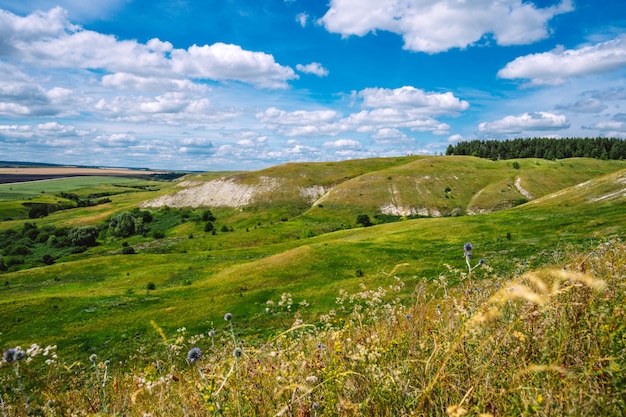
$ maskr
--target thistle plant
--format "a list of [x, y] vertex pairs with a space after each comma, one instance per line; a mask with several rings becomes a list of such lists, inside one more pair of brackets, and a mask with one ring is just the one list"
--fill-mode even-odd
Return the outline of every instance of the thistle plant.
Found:
[[23, 404], [27, 414], [31, 414], [30, 400], [26, 394], [24, 388], [20, 372], [20, 361], [25, 358], [26, 354], [19, 346], [15, 348], [10, 348], [3, 352], [2, 362], [10, 364], [13, 368], [16, 379], [17, 386], [17, 390], [22, 398]]
[[470, 276], [473, 270], [482, 265], [485, 263], [485, 260], [481, 258], [474, 266], [471, 266], [471, 262], [473, 246], [472, 243], [469, 242], [464, 245], [464, 256], [466, 263], [468, 267], [468, 277]]
[[106, 389], [106, 386], [108, 378], [108, 368], [110, 364], [110, 360], [106, 360], [103, 362], [98, 362], [98, 358], [96, 354], [92, 354], [89, 358], [91, 365], [93, 369], [96, 384], [100, 398], [101, 407], [104, 413], [108, 413]]

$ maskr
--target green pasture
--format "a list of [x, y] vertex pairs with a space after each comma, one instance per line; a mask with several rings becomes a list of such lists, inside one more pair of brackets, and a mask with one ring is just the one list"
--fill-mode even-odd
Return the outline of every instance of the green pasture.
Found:
[[[82, 199], [86, 199], [94, 194], [93, 201], [104, 197], [113, 201], [107, 205], [102, 206], [78, 207], [72, 210], [61, 210], [52, 214], [53, 218], [33, 219], [44, 224], [55, 224], [65, 217], [71, 223], [75, 221], [92, 223], [96, 220], [88, 216], [97, 216], [97, 213], [106, 212], [110, 214], [124, 205], [135, 205], [162, 192], [166, 192], [173, 184], [159, 181], [149, 181], [133, 178], [106, 176], [86, 176], [21, 183], [0, 184], [0, 217], [3, 221], [0, 225], [0, 230], [15, 227], [21, 220], [29, 218], [26, 204], [75, 204], [70, 200], [60, 197], [61, 193], [73, 194]], [[10, 220], [18, 220], [17, 223]]]
[[[6, 201], [20, 199], [32, 198], [36, 197], [40, 194], [53, 194], [63, 192], [70, 192], [81, 189], [96, 190], [101, 191], [101, 186], [106, 185], [110, 186], [115, 184], [126, 185], [134, 185], [148, 183], [144, 180], [139, 180], [131, 178], [103, 176], [83, 176], [81, 177], [76, 177], [16, 183], [0, 184], [0, 201]], [[106, 187], [110, 190], [114, 190], [114, 187]]]

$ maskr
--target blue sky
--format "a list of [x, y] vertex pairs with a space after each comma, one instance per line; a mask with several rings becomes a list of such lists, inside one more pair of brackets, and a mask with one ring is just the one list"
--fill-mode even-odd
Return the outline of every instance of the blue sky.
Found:
[[427, 0], [115, 0], [91, 2], [80, 0], [0, 0], [0, 159], [71, 164], [194, 170], [252, 170], [288, 162], [323, 161], [445, 152], [448, 145], [463, 140], [526, 137], [626, 137], [626, 8], [621, 0], [582, 1], [458, 0], [441, 1]]

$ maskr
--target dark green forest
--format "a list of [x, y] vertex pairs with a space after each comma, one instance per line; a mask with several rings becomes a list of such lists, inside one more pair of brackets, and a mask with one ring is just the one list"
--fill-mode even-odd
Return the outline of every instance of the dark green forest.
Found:
[[495, 160], [502, 159], [527, 158], [541, 158], [551, 160], [578, 157], [584, 157], [608, 160], [620, 160], [626, 158], [626, 140], [617, 138], [520, 138], [507, 140], [476, 140], [458, 143], [447, 147], [446, 155], [467, 155]]

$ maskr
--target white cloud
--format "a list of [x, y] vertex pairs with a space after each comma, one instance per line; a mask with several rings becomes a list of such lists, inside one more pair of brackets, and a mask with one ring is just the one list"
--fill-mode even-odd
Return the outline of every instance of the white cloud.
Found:
[[548, 37], [547, 23], [553, 16], [572, 10], [571, 0], [563, 0], [560, 5], [544, 8], [537, 8], [534, 4], [517, 0], [484, 0], [462, 1], [416, 0], [332, 0], [328, 11], [319, 21], [329, 32], [338, 33], [345, 37], [352, 35], [363, 36], [370, 32], [381, 30], [389, 31], [400, 35], [404, 38], [404, 47], [409, 50], [431, 53], [441, 52], [453, 48], [464, 48], [474, 44], [490, 33], [499, 45], [527, 44]]
[[377, 108], [384, 107], [408, 109], [413, 113], [418, 111], [428, 115], [443, 114], [449, 114], [466, 110], [469, 106], [468, 102], [457, 98], [450, 92], [442, 93], [426, 92], [411, 86], [406, 86], [396, 89], [372, 88], [368, 88], [361, 91], [357, 95], [363, 99], [363, 106], [369, 108]]
[[156, 96], [117, 96], [110, 99], [101, 98], [89, 109], [111, 120], [126, 121], [136, 123], [147, 122], [157, 124], [167, 124], [176, 125], [185, 122], [195, 122], [203, 124], [231, 119], [240, 115], [234, 110], [215, 108], [206, 97], [183, 92], [169, 92]]
[[60, 115], [63, 111], [62, 104], [75, 104], [76, 102], [72, 97], [72, 91], [66, 88], [58, 87], [53, 87], [48, 89], [38, 84], [37, 80], [30, 77], [21, 71], [15, 66], [8, 63], [0, 62], [0, 103], [0, 116], [11, 118], [31, 116], [49, 116]]
[[398, 129], [394, 128], [381, 128], [375, 133], [370, 137], [380, 142], [404, 141], [410, 138], [403, 132]]
[[198, 154], [202, 155], [209, 154], [213, 154], [215, 151], [213, 142], [207, 138], [184, 138], [176, 142], [176, 144], [178, 147], [178, 152], [188, 154]]
[[275, 62], [273, 56], [262, 52], [253, 52], [244, 50], [238, 45], [217, 43], [210, 46], [206, 45], [200, 47], [196, 45], [191, 46], [188, 50], [172, 50], [172, 67], [175, 73], [180, 75], [187, 74], [193, 78], [220, 80], [232, 80], [246, 82], [262, 87], [271, 88], [283, 88], [287, 86], [286, 81], [297, 78], [292, 68], [282, 66]]
[[360, 149], [363, 147], [362, 143], [356, 140], [350, 139], [340, 139], [333, 141], [328, 141], [324, 142], [322, 146], [328, 148], [332, 148], [353, 149]]
[[98, 69], [112, 73], [124, 73], [138, 77], [152, 77], [225, 81], [238, 81], [265, 88], [285, 88], [288, 81], [297, 78], [292, 68], [278, 64], [270, 54], [245, 50], [237, 45], [221, 43], [200, 46], [193, 45], [186, 49], [174, 49], [171, 43], [153, 39], [144, 44], [131, 40], [119, 40], [113, 36], [83, 29], [70, 24], [63, 9], [55, 8], [48, 12], [37, 12], [22, 18], [5, 11], [0, 11], [0, 56], [11, 56], [31, 64], [56, 68]]
[[108, 74], [102, 77], [102, 85], [108, 88], [112, 88], [124, 91], [147, 91], [158, 92], [174, 90], [179, 91], [187, 90], [202, 93], [208, 92], [209, 88], [205, 85], [199, 84], [186, 79], [178, 79], [155, 77], [147, 77], [126, 73], [117, 73], [113, 74]]
[[296, 65], [296, 69], [301, 72], [308, 74], [312, 74], [321, 77], [327, 76], [330, 72], [320, 64], [315, 62], [305, 65], [300, 64]]
[[511, 79], [529, 79], [533, 85], [560, 84], [565, 82], [567, 78], [605, 72], [626, 66], [626, 34], [613, 40], [575, 49], [565, 49], [561, 47], [553, 51], [528, 55], [517, 58], [508, 64], [497, 73], [500, 78]]
[[612, 120], [606, 120], [595, 123], [589, 126], [585, 126], [582, 128], [599, 131], [601, 136], [610, 137], [622, 138], [626, 138], [626, 114], [620, 113], [613, 116]]
[[86, 1], [84, 0], [23, 0], [19, 1], [9, 0], [0, 0], [0, 8], [12, 9], [21, 13], [26, 13], [31, 10], [47, 10], [59, 6], [68, 11], [71, 17], [82, 21], [108, 17], [113, 12], [129, 1], [127, 0]]
[[263, 112], [257, 114], [257, 118], [264, 123], [282, 125], [301, 125], [326, 123], [335, 119], [339, 115], [335, 110], [323, 110], [309, 111], [299, 110], [291, 112], [280, 110], [274, 107], [270, 107]]
[[570, 127], [570, 123], [565, 115], [556, 114], [547, 112], [536, 112], [532, 113], [527, 113], [517, 116], [510, 115], [493, 122], [484, 122], [479, 124], [479, 131], [485, 133], [520, 133], [526, 131], [547, 131], [565, 129]]
[[458, 134], [454, 134], [450, 136], [449, 136], [447, 141], [449, 142], [447, 143], [456, 143], [462, 141], [466, 140], [465, 139], [462, 135]]
[[303, 28], [306, 27], [308, 22], [309, 16], [307, 13], [300, 13], [296, 16], [296, 20]]
[[139, 141], [135, 136], [129, 134], [123, 133], [113, 133], [115, 134], [100, 135], [95, 138], [94, 141], [97, 145], [108, 148], [124, 148], [132, 145], [136, 145]]
[[431, 117], [431, 115], [454, 115], [469, 108], [468, 102], [460, 100], [451, 93], [428, 93], [410, 86], [396, 89], [370, 88], [352, 94], [353, 98], [362, 100], [361, 104], [365, 109], [348, 115], [342, 118], [337, 112], [331, 110], [315, 111], [307, 111], [301, 110], [288, 112], [272, 107], [261, 113], [257, 114], [257, 118], [268, 127], [285, 136], [336, 136], [346, 132], [371, 133], [374, 139], [387, 139], [392, 136], [397, 139], [407, 140], [406, 133], [401, 132], [401, 129], [423, 132], [430, 132], [437, 135], [448, 134], [450, 126]]

